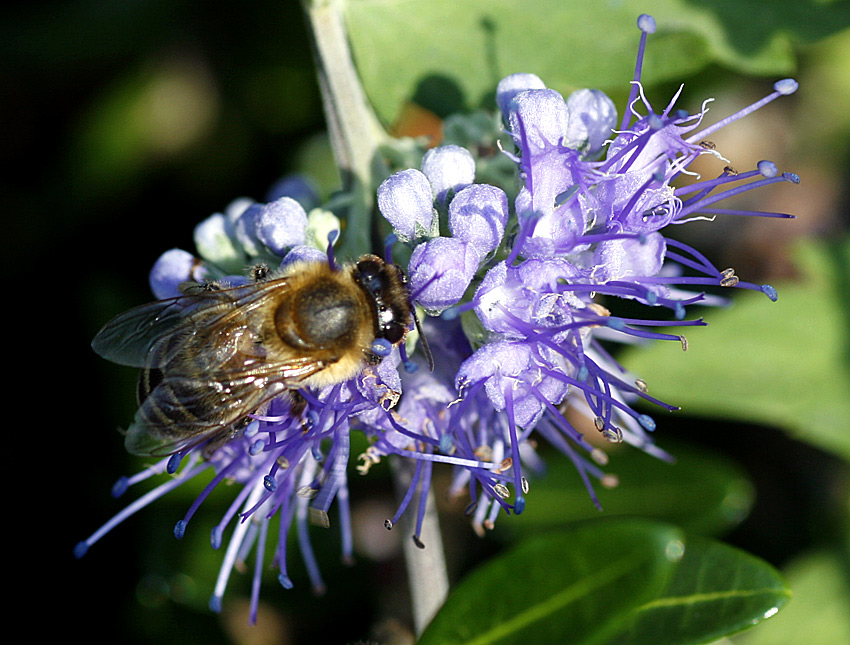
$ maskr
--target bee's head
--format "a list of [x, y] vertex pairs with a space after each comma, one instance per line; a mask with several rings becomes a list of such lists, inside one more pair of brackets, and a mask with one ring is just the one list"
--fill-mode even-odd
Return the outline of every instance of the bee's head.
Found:
[[[374, 255], [362, 256], [355, 267], [353, 273], [356, 280], [375, 305], [376, 323], [376, 338], [382, 338], [394, 346], [402, 343], [408, 331], [415, 325], [420, 332], [421, 345], [431, 370], [433, 370], [433, 360], [426, 340], [421, 330], [410, 295], [406, 276], [402, 268], [397, 265], [389, 263]], [[403, 353], [404, 363], [409, 363]]]
[[412, 309], [406, 284], [406, 278], [400, 267], [385, 262], [377, 256], [367, 255], [358, 261], [353, 271], [354, 278], [375, 305], [376, 337], [385, 339], [394, 345], [401, 342], [412, 324]]

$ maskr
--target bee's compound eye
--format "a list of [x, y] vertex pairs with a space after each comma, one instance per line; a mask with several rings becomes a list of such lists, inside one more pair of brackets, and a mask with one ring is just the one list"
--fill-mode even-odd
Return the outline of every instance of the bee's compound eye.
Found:
[[387, 323], [383, 328], [383, 337], [392, 344], [394, 345], [398, 343], [404, 338], [405, 332], [404, 326], [396, 322]]

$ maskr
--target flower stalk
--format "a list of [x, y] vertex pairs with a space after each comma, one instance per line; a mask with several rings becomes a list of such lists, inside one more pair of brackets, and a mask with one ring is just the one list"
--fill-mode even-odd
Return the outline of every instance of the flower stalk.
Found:
[[[421, 518], [421, 529], [416, 532], [413, 521], [413, 514], [407, 513], [402, 516], [400, 529], [404, 532], [403, 550], [408, 577], [408, 582], [411, 598], [414, 632], [419, 637], [445, 600], [449, 589], [447, 572], [437, 509], [433, 490], [429, 488], [424, 499], [424, 512]], [[391, 459], [391, 469], [397, 494], [401, 499], [410, 488], [414, 469], [409, 460]], [[411, 534], [414, 539], [407, 539]]]
[[[343, 179], [343, 191], [351, 195], [347, 216], [347, 229], [339, 251], [353, 258], [368, 252], [371, 246], [372, 218], [375, 205], [375, 177], [382, 179], [388, 174], [378, 148], [388, 139], [366, 97], [353, 63], [338, 0], [302, 0], [312, 37], [314, 55], [332, 149]], [[444, 601], [448, 592], [448, 579], [434, 495], [430, 487], [424, 492], [424, 514], [421, 520], [421, 534], [416, 541], [405, 539], [403, 549], [408, 574], [415, 633], [420, 635]], [[408, 464], [395, 459], [392, 468], [393, 477], [401, 494], [409, 488], [411, 476]], [[405, 535], [409, 534], [409, 513], [403, 524]]]
[[341, 175], [343, 192], [350, 196], [346, 214], [347, 230], [341, 241], [340, 252], [349, 257], [357, 257], [368, 252], [372, 246], [372, 222], [375, 199], [374, 194], [375, 178], [385, 176], [382, 159], [378, 150], [387, 137], [368, 101], [359, 80], [348, 44], [345, 27], [338, 0], [301, 0], [308, 24], [329, 136], [335, 159]]

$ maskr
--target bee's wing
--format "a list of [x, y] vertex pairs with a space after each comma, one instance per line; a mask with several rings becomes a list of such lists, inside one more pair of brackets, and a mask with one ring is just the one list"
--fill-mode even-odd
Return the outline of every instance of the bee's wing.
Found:
[[[220, 320], [240, 306], [251, 306], [253, 302], [259, 302], [273, 290], [285, 286], [286, 278], [281, 278], [264, 282], [211, 290], [198, 290], [189, 295], [151, 302], [134, 308], [120, 314], [107, 323], [97, 334], [91, 344], [94, 351], [102, 357], [116, 363], [133, 367], [150, 367], [167, 361], [179, 348], [181, 332], [189, 332], [201, 325], [206, 326], [221, 324]], [[168, 344], [168, 351], [163, 351], [162, 339], [172, 339]], [[161, 349], [156, 357], [151, 356], [151, 351], [156, 345]]]
[[302, 380], [327, 367], [324, 363], [308, 358], [294, 358], [286, 361], [270, 361], [247, 365], [244, 370], [236, 372], [230, 369], [225, 373], [208, 373], [197, 375], [166, 373], [140, 405], [133, 423], [126, 432], [125, 447], [132, 454], [144, 456], [166, 456], [229, 432], [234, 424], [289, 388], [297, 388]]
[[135, 367], [145, 367], [146, 358], [153, 344], [159, 339], [172, 333], [180, 324], [186, 298], [173, 298], [149, 303], [124, 312], [111, 320], [98, 332], [91, 344], [94, 351], [102, 357], [119, 364]]
[[235, 423], [290, 387], [298, 387], [301, 381], [324, 368], [325, 364], [314, 359], [290, 356], [275, 360], [254, 342], [268, 316], [268, 311], [255, 315], [271, 302], [270, 297], [287, 283], [286, 277], [229, 288], [193, 289], [184, 296], [150, 303], [123, 313], [108, 323], [95, 337], [91, 347], [100, 355], [115, 362], [143, 368], [140, 384], [140, 405], [133, 423], [126, 433], [125, 444], [130, 453], [148, 456], [164, 456], [228, 433]]

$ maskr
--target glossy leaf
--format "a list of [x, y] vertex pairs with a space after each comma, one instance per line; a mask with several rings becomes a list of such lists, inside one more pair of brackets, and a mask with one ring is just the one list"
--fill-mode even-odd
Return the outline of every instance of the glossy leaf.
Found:
[[669, 525], [630, 517], [580, 523], [560, 532], [539, 534], [475, 570], [456, 587], [421, 639], [421, 643], [497, 643], [548, 642], [633, 644], [650, 643], [657, 645], [705, 642], [746, 629], [777, 613], [791, 595], [780, 574], [768, 564], [751, 555], [708, 538], [688, 536]]
[[850, 643], [850, 612], [847, 607], [850, 596], [850, 581], [845, 563], [837, 552], [825, 551], [803, 555], [789, 565], [785, 572], [793, 592], [793, 601], [776, 618], [757, 630], [736, 636], [733, 642], [737, 645], [759, 645], [766, 642], [775, 645], [795, 645], [799, 643]]
[[783, 428], [797, 438], [850, 459], [850, 347], [850, 321], [847, 304], [850, 281], [850, 242], [841, 239], [828, 245], [809, 242], [800, 246], [797, 256], [802, 276], [798, 281], [776, 284], [780, 299], [773, 304], [762, 294], [749, 292], [738, 294], [731, 308], [699, 311], [709, 325], [688, 335], [689, 349], [684, 355], [679, 344], [659, 343], [630, 350], [621, 360], [626, 367], [647, 381], [652, 395], [682, 407], [684, 414], [750, 421]]
[[520, 3], [509, 0], [349, 0], [344, 9], [354, 57], [368, 95], [380, 117], [389, 124], [394, 121], [405, 103], [412, 100], [444, 117], [449, 112], [481, 106], [492, 108], [491, 95], [499, 79], [513, 72], [532, 72], [543, 78], [547, 85], [562, 92], [588, 87], [627, 94], [640, 34], [635, 23], [639, 13], [651, 12], [659, 23], [646, 54], [645, 79], [648, 83], [682, 79], [715, 61], [746, 73], [778, 75], [791, 73], [795, 65], [791, 41], [814, 40], [850, 24], [850, 16], [834, 3], [757, 0], [749, 3], [676, 0], [626, 1], [613, 3], [567, 2], [560, 0], [530, 0]]
[[662, 594], [637, 609], [629, 626], [608, 642], [619, 645], [635, 645], [649, 643], [664, 645], [699, 643], [708, 642], [751, 627], [777, 613], [790, 598], [791, 593], [780, 574], [769, 564], [747, 553], [707, 538], [689, 537], [684, 544], [684, 557], [680, 560], [668, 585]]
[[684, 536], [674, 527], [633, 519], [582, 523], [569, 530], [541, 535], [528, 539], [501, 556], [489, 561], [459, 583], [421, 638], [420, 645], [435, 643], [475, 643], [554, 642], [589, 643], [616, 632], [624, 619], [637, 607], [650, 601], [662, 588], [673, 566], [671, 559]]

